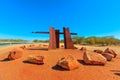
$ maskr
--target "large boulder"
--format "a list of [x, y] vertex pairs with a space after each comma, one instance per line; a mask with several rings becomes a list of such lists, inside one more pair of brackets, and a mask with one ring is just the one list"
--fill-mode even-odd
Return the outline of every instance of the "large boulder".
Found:
[[104, 53], [108, 53], [113, 55], [113, 59], [114, 58], [117, 56], [116, 52], [111, 49], [107, 48], [108, 49], [105, 49]]
[[87, 64], [91, 64], [104, 65], [106, 62], [106, 58], [100, 54], [96, 54], [95, 52], [84, 52], [83, 57], [84, 62]]
[[108, 53], [103, 53], [102, 55], [108, 60], [106, 61], [111, 61], [113, 57], [113, 55]]
[[37, 64], [44, 64], [44, 56], [37, 56], [29, 55], [27, 60], [26, 61], [30, 63]]
[[64, 57], [60, 59], [57, 63], [57, 65], [67, 70], [72, 70], [80, 67], [78, 66], [80, 65], [78, 61], [71, 56], [67, 56], [69, 57]]
[[14, 60], [22, 57], [23, 51], [17, 49], [13, 49], [15, 50], [10, 51], [8, 57], [9, 60]]
[[102, 50], [96, 49], [98, 50], [94, 50], [94, 52], [102, 54], [104, 52]]

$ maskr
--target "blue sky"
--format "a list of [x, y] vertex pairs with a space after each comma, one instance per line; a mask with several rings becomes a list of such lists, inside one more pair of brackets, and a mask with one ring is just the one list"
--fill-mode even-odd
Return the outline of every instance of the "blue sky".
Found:
[[33, 34], [30, 32], [35, 31], [49, 31], [49, 27], [52, 26], [56, 28], [56, 29], [60, 29], [62, 32], [62, 27], [69, 27], [71, 32], [75, 32], [78, 33], [78, 36], [86, 36], [84, 37], [91, 36], [113, 36], [120, 39], [120, 0], [0, 0], [0, 39], [4, 39], [8, 38], [13, 39], [25, 39], [29, 40], [38, 39], [48, 39], [49, 37], [49, 35], [43, 35]]

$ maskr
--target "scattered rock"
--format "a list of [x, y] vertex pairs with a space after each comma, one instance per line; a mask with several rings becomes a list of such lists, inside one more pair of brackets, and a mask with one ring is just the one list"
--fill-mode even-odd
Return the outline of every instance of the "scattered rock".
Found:
[[102, 50], [96, 49], [98, 50], [94, 50], [94, 52], [102, 54], [104, 52]]
[[68, 70], [72, 70], [78, 68], [79, 68], [79, 62], [71, 56], [67, 56], [69, 57], [64, 57], [59, 60], [57, 64], [59, 66], [63, 68]]
[[74, 47], [74, 49], [79, 49], [76, 47]]
[[113, 57], [113, 55], [108, 53], [103, 53], [102, 55], [108, 60], [106, 61], [111, 61]]
[[82, 51], [86, 51], [87, 50], [86, 47], [81, 47], [80, 51], [81, 50]]
[[64, 45], [61, 45], [61, 48], [64, 48]]
[[13, 50], [9, 52], [8, 59], [10, 60], [14, 60], [22, 57], [23, 51], [19, 50]]
[[29, 47], [34, 47], [35, 45], [34, 44], [30, 44]]
[[35, 56], [29, 55], [27, 60], [26, 61], [31, 63], [38, 64], [44, 64], [44, 56]]
[[43, 44], [43, 47], [47, 47], [49, 45]]
[[112, 58], [114, 58], [118, 55], [115, 53], [116, 52], [111, 49], [107, 48], [104, 52], [104, 53], [108, 53], [114, 55], [114, 57]]
[[91, 64], [104, 65], [106, 62], [106, 58], [100, 54], [96, 54], [95, 52], [84, 52], [83, 57], [84, 62], [87, 64]]
[[42, 44], [39, 44], [39, 47], [42, 47]]
[[25, 49], [27, 47], [24, 45], [22, 46], [20, 46], [20, 48]]

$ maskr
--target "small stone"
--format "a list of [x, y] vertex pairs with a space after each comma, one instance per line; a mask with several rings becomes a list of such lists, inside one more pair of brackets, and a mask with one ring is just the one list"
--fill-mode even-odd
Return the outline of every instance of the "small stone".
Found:
[[61, 48], [65, 47], [63, 46], [65, 45], [61, 45]]
[[102, 54], [104, 52], [102, 50], [96, 49], [98, 50], [94, 50], [94, 52]]
[[114, 57], [112, 58], [114, 58], [118, 55], [115, 53], [116, 52], [111, 49], [107, 48], [104, 52], [104, 53], [108, 53], [114, 55]]
[[113, 57], [113, 55], [108, 53], [103, 53], [102, 55], [108, 60], [106, 61], [111, 61]]
[[25, 49], [27, 47], [24, 45], [22, 46], [20, 46], [20, 48]]
[[76, 47], [74, 47], [74, 49], [79, 49]]
[[30, 44], [29, 47], [35, 47], [35, 45], [34, 44]]
[[86, 51], [87, 50], [86, 47], [81, 47], [80, 51], [81, 50], [82, 51]]
[[22, 57], [23, 51], [19, 50], [13, 50], [9, 52], [8, 59], [10, 60], [14, 60]]

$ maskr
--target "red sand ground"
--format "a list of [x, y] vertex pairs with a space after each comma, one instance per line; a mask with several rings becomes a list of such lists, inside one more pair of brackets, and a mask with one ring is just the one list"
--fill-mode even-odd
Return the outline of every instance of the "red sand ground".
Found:
[[[67, 50], [61, 49], [45, 51], [47, 50], [24, 50], [24, 53], [22, 58], [11, 61], [6, 60], [5, 58], [7, 58], [8, 54], [9, 51], [15, 47], [7, 47], [5, 48], [0, 48], [0, 53], [1, 51], [0, 58], [0, 80], [120, 80], [120, 55], [118, 54], [117, 58], [116, 58], [109, 62], [104, 66], [86, 65], [83, 63], [82, 58], [83, 52], [82, 52], [79, 50], [73, 50], [69, 49]], [[71, 55], [75, 57], [75, 58], [79, 60], [80, 64], [80, 65], [79, 69], [77, 69], [69, 71], [64, 70], [55, 66], [57, 61], [62, 57], [67, 56], [67, 55]], [[28, 56], [29, 55], [38, 55], [45, 56], [45, 58], [46, 60], [44, 65], [40, 65], [25, 63], [24, 60], [26, 60]], [[91, 48], [92, 47], [88, 48], [91, 49]], [[116, 49], [118, 49], [117, 47]]]

